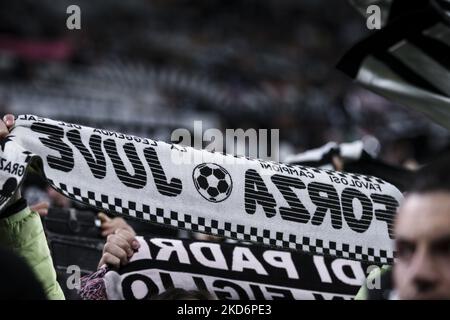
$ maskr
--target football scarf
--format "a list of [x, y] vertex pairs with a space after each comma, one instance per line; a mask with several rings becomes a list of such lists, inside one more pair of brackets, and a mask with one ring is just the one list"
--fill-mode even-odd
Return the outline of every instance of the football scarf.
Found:
[[403, 195], [396, 187], [376, 177], [264, 161], [199, 150], [105, 130], [86, 127], [28, 115], [19, 116], [11, 133], [1, 144], [0, 177], [1, 208], [5, 207], [22, 181], [28, 166], [36, 167], [54, 189], [71, 199], [110, 213], [129, 216], [146, 222], [163, 224], [177, 228], [258, 243], [264, 245], [356, 260], [391, 264], [393, 260], [393, 217]]
[[[103, 277], [108, 300], [135, 300], [148, 299], [171, 288], [181, 288], [187, 290], [200, 290], [208, 292], [215, 298], [223, 300], [271, 300], [280, 299], [313, 300], [350, 299], [354, 297], [363, 283], [367, 274], [375, 267], [365, 263], [344, 259], [316, 256], [296, 251], [283, 251], [253, 245], [222, 243], [160, 238], [146, 238], [138, 237], [141, 247], [133, 256], [128, 264], [116, 271], [111, 269]], [[368, 283], [368, 286], [376, 284]]]

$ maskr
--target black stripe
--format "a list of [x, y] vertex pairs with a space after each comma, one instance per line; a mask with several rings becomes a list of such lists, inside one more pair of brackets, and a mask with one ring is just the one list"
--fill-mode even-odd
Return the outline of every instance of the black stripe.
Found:
[[390, 8], [388, 20], [388, 23], [391, 23], [397, 19], [401, 18], [405, 16], [414, 13], [421, 12], [429, 5], [429, 0], [393, 0]]
[[337, 64], [337, 68], [352, 78], [356, 78], [360, 68], [365, 58], [376, 52], [386, 51], [395, 44], [403, 40], [408, 36], [417, 34], [431, 27], [442, 20], [436, 11], [432, 7], [428, 7], [421, 12], [418, 12], [405, 16], [400, 17], [382, 29], [356, 44], [350, 51], [345, 54]]
[[409, 36], [407, 39], [408, 41], [417, 47], [437, 62], [448, 70], [450, 70], [450, 47], [446, 44], [436, 39], [426, 36], [419, 34], [420, 35]]
[[389, 68], [397, 75], [407, 82], [415, 86], [432, 92], [441, 95], [446, 96], [446, 94], [441, 91], [428, 81], [411, 69], [400, 60], [397, 58], [386, 52], [381, 52], [379, 53], [375, 53], [374, 56], [375, 57], [382, 62]]

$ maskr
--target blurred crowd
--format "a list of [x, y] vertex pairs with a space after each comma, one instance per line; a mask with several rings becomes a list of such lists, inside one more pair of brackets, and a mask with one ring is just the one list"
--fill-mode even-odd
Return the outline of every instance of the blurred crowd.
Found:
[[413, 162], [423, 163], [448, 146], [448, 132], [406, 108], [392, 104], [382, 98], [355, 86], [334, 68], [337, 61], [352, 44], [368, 34], [364, 19], [347, 3], [336, 1], [260, 1], [254, 0], [234, 1], [190, 1], [186, 0], [154, 1], [135, 0], [127, 1], [76, 1], [81, 10], [81, 30], [66, 29], [66, 9], [74, 1], [38, 1], [21, 0], [2, 4], [0, 24], [0, 111], [17, 114], [32, 113], [47, 117], [146, 136], [167, 141], [175, 128], [192, 129], [193, 120], [203, 120], [203, 128], [280, 128], [280, 161], [287, 155], [318, 147], [330, 141], [345, 142], [364, 138], [373, 152], [390, 163], [402, 165]]
[[[203, 129], [214, 128], [274, 128], [280, 130], [280, 160], [333, 141], [337, 143], [361, 140], [367, 152], [386, 163], [414, 170], [445, 152], [450, 146], [449, 132], [404, 106], [396, 105], [355, 85], [333, 68], [337, 61], [356, 41], [369, 34], [363, 18], [344, 1], [315, 0], [204, 0], [100, 0], [96, 1], [82, 0], [0, 1], [0, 114], [30, 114], [167, 141], [175, 128], [192, 129], [194, 120], [203, 120]], [[79, 263], [86, 265], [85, 274], [95, 271], [99, 260], [104, 256], [102, 242], [109, 233], [104, 229], [130, 226], [133, 234], [175, 235], [179, 237], [202, 237], [157, 227], [149, 227], [116, 219], [117, 226], [106, 216], [71, 202], [35, 178], [31, 177], [23, 189], [23, 195], [47, 221], [44, 225], [53, 250], [63, 252], [80, 236], [75, 230], [68, 232], [72, 238], [65, 238], [56, 217], [61, 215], [61, 211], [51, 214], [51, 210], [62, 210], [79, 223], [86, 218], [90, 224], [103, 225], [103, 234], [95, 233], [81, 250], [92, 250], [92, 257]], [[76, 3], [81, 9], [81, 30], [67, 30], [66, 25], [66, 7]], [[73, 256], [54, 261], [63, 271], [78, 253], [73, 250]], [[175, 292], [173, 296], [189, 297], [197, 293]], [[78, 294], [66, 291], [67, 297]], [[65, 276], [62, 270], [57, 276]]]

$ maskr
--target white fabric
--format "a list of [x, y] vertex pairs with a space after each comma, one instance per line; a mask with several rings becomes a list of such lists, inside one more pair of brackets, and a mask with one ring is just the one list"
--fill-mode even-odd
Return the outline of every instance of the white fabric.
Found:
[[11, 188], [20, 184], [24, 176], [23, 168], [38, 159], [42, 161], [44, 175], [51, 186], [66, 196], [90, 206], [116, 214], [128, 215], [145, 221], [278, 247], [359, 260], [392, 263], [393, 256], [391, 231], [394, 213], [403, 196], [398, 189], [378, 178], [242, 158], [172, 145], [162, 142], [40, 118], [35, 116], [19, 116], [15, 127], [2, 148], [0, 168], [0, 182], [4, 188], [0, 193], [6, 199], [1, 205], [2, 209], [12, 194]]

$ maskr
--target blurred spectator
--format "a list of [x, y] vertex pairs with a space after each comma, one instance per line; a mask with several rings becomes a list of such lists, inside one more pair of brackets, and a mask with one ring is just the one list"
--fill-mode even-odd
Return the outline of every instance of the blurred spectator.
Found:
[[380, 270], [375, 270], [368, 278], [368, 283], [377, 283], [381, 286], [369, 290], [367, 285], [363, 286], [356, 298], [361, 299], [450, 299], [450, 174], [448, 167], [450, 156], [447, 156], [422, 169], [417, 172], [415, 181], [410, 188], [406, 197], [397, 214], [395, 225], [395, 235], [397, 258], [393, 268], [384, 268]]
[[[38, 213], [33, 211], [29, 208], [25, 199], [21, 197], [20, 191], [16, 191], [11, 201], [0, 213], [0, 245], [8, 248], [24, 258], [28, 265], [33, 271], [44, 291], [47, 299], [64, 299], [64, 295], [56, 279], [56, 274], [40, 217]], [[6, 115], [0, 122], [0, 139], [4, 138], [9, 132], [9, 130], [14, 124], [14, 117], [11, 115]], [[23, 269], [19, 262], [18, 267]], [[26, 270], [24, 276], [28, 277]], [[39, 204], [41, 210], [44, 208]], [[31, 290], [36, 291], [32, 286]], [[21, 274], [16, 274], [20, 278]]]
[[395, 229], [398, 258], [394, 268], [394, 284], [397, 296], [401, 299], [450, 299], [450, 173], [449, 169], [450, 157], [444, 157], [435, 164], [419, 172], [416, 182], [411, 189], [406, 199], [400, 208], [397, 216]]

